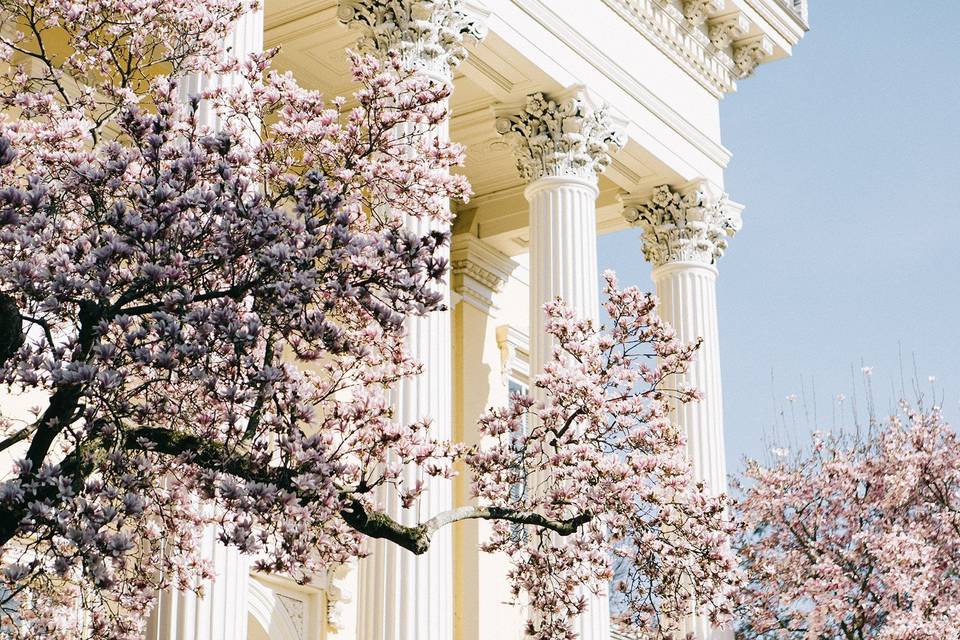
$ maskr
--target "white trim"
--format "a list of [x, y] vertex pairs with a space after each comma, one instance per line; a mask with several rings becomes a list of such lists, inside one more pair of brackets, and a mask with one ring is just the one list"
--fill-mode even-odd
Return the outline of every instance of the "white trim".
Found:
[[[266, 632], [272, 640], [303, 640], [304, 630], [298, 628], [296, 623], [287, 610], [278, 600], [276, 592], [255, 578], [251, 577], [248, 588], [248, 611]], [[308, 603], [303, 602], [305, 608]]]
[[[733, 154], [722, 145], [711, 139], [677, 112], [618, 63], [585, 38], [573, 27], [551, 10], [548, 5], [540, 0], [525, 0], [519, 7], [560, 41], [565, 43], [575, 52], [618, 87], [646, 108], [655, 116], [713, 162], [725, 168]], [[625, 21], [636, 28], [636, 21], [618, 11]], [[602, 0], [610, 6], [622, 0]], [[720, 98], [722, 93], [710, 92]]]

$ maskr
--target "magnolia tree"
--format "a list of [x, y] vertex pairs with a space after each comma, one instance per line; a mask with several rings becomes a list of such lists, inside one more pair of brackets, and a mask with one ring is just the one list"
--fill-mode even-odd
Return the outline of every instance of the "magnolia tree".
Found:
[[744, 497], [738, 506], [744, 529], [738, 540], [748, 579], [743, 594], [744, 618], [739, 630], [742, 638], [849, 640], [939, 640], [956, 637], [960, 617], [960, 441], [935, 410], [929, 413], [907, 412], [903, 419], [892, 418], [885, 427], [858, 441], [821, 435], [815, 436], [810, 454], [769, 466], [750, 463], [746, 472]]
[[[406, 71], [398, 59], [351, 58], [357, 90], [352, 100], [325, 99], [270, 68], [271, 53], [237, 61], [219, 47], [230, 24], [247, 8], [235, 0], [0, 0], [3, 70], [0, 88], [0, 379], [12, 394], [32, 392], [47, 398], [28, 420], [3, 419], [1, 449], [16, 461], [0, 486], [1, 634], [14, 637], [137, 638], [160, 589], [198, 590], [212, 569], [199, 552], [199, 531], [213, 526], [220, 540], [255, 558], [255, 569], [308, 581], [317, 571], [364, 555], [369, 538], [384, 538], [414, 553], [425, 553], [436, 530], [471, 517], [494, 521], [488, 549], [511, 557], [513, 591], [536, 611], [528, 632], [539, 638], [572, 638], [571, 619], [584, 608], [583, 589], [604, 589], [614, 554], [630, 564], [617, 592], [623, 619], [661, 636], [695, 603], [719, 621], [730, 612], [731, 569], [724, 504], [692, 481], [681, 434], [668, 416], [668, 399], [695, 400], [693, 390], [670, 390], [663, 381], [687, 368], [696, 346], [680, 344], [656, 315], [653, 298], [607, 280], [608, 332], [578, 319], [559, 301], [546, 308], [557, 350], [537, 382], [544, 400], [520, 398], [482, 418], [482, 447], [435, 440], [428, 415], [412, 425], [395, 422], [388, 398], [392, 384], [421, 370], [404, 348], [404, 319], [438, 310], [446, 271], [446, 233], [412, 234], [403, 223], [410, 217], [449, 223], [447, 201], [467, 198], [468, 184], [449, 169], [461, 162], [462, 150], [428, 133], [443, 120], [450, 89]], [[457, 459], [471, 472], [474, 501], [407, 527], [389, 517], [378, 502], [379, 488], [390, 485], [413, 510], [425, 487], [403, 478], [450, 477]], [[177, 83], [189, 73], [233, 74], [240, 81], [188, 100], [181, 98]], [[197, 121], [201, 99], [220, 115], [217, 132]]]

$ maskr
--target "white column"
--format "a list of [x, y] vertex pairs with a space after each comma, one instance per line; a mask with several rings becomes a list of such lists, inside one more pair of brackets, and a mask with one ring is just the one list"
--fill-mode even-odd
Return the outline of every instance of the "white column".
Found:
[[[262, 6], [255, 11], [248, 11], [241, 16], [224, 39], [223, 48], [232, 56], [242, 60], [251, 54], [263, 52], [264, 15]], [[228, 89], [236, 86], [243, 79], [237, 74], [193, 73], [182, 79], [179, 88], [179, 95], [185, 103], [192, 97], [220, 88]], [[198, 105], [197, 118], [199, 124], [216, 129], [219, 125], [215, 111], [210, 101], [204, 100]]]
[[212, 562], [215, 574], [214, 580], [204, 584], [204, 596], [199, 598], [194, 592], [165, 591], [161, 593], [148, 625], [146, 636], [148, 640], [245, 640], [247, 636], [247, 599], [249, 572], [249, 560], [235, 548], [226, 546], [216, 540], [216, 533], [214, 527], [208, 527], [202, 532], [201, 555]]
[[[371, 555], [360, 562], [357, 635], [364, 640], [448, 640], [453, 635], [453, 548], [451, 531], [447, 528], [435, 534], [428, 553], [418, 556], [382, 540], [372, 541]], [[453, 70], [465, 56], [464, 40], [480, 40], [483, 28], [466, 13], [460, 0], [425, 2], [418, 0], [340, 0], [338, 16], [343, 23], [362, 28], [359, 50], [381, 56], [394, 49], [409, 68], [442, 83], [453, 84]], [[452, 439], [452, 347], [449, 280], [444, 288], [443, 310], [406, 321], [407, 345], [412, 357], [424, 365], [423, 375], [401, 381], [393, 391], [396, 420], [408, 424], [429, 417], [433, 435], [439, 439]], [[415, 509], [402, 509], [400, 499], [391, 488], [379, 496], [387, 513], [401, 523], [413, 525], [453, 506], [450, 482], [427, 477], [427, 490]], [[406, 227], [422, 236], [439, 227], [437, 222], [410, 218]], [[431, 133], [441, 140], [449, 140], [449, 127], [446, 122]], [[404, 482], [415, 482], [415, 468], [405, 470]], [[449, 231], [449, 225], [443, 225], [442, 231]], [[449, 247], [443, 256], [449, 258]]]
[[[203, 597], [198, 597], [195, 593], [170, 591], [161, 593], [147, 627], [147, 640], [247, 640], [247, 601], [250, 561], [234, 547], [224, 545], [217, 539], [215, 526], [209, 526], [202, 533], [201, 556], [212, 563], [215, 576], [212, 581], [205, 583]], [[257, 10], [247, 12], [240, 17], [224, 40], [223, 46], [232, 55], [242, 59], [249, 55], [263, 50], [263, 7]], [[182, 80], [179, 88], [180, 96], [185, 102], [192, 97], [217, 88], [234, 86], [241, 79], [235, 74], [223, 76], [212, 74], [191, 74]], [[220, 125], [212, 105], [206, 100], [201, 100], [198, 109], [197, 118], [200, 125], [217, 129]]]
[[524, 192], [530, 206], [529, 234], [530, 264], [530, 343], [531, 373], [540, 373], [552, 350], [552, 341], [545, 329], [545, 316], [542, 310], [544, 304], [558, 297], [562, 298], [575, 309], [580, 316], [598, 321], [599, 317], [599, 279], [596, 251], [596, 202], [599, 192], [595, 180], [560, 176], [545, 176], [528, 185]]
[[[716, 295], [717, 270], [715, 264], [727, 246], [727, 239], [740, 229], [742, 207], [729, 201], [725, 195], [705, 181], [696, 181], [676, 190], [665, 185], [657, 187], [649, 197], [640, 198], [631, 196], [624, 198], [624, 217], [642, 230], [643, 254], [654, 266], [652, 276], [660, 302], [659, 312], [675, 329], [678, 339], [684, 342], [703, 341], [692, 364], [681, 380], [671, 380], [669, 384], [683, 383], [696, 388], [704, 395], [701, 401], [674, 406], [676, 420], [686, 435], [688, 455], [692, 462], [695, 478], [703, 481], [713, 495], [727, 490], [723, 426], [723, 416]], [[691, 615], [684, 621], [680, 637], [692, 633], [695, 640], [705, 640], [733, 637], [728, 633], [712, 630], [706, 617]]]
[[[599, 312], [599, 280], [596, 250], [596, 202], [598, 195], [598, 176], [610, 162], [610, 152], [623, 146], [621, 134], [605, 107], [593, 102], [582, 88], [575, 87], [553, 100], [541, 94], [530, 95], [522, 110], [498, 109], [497, 130], [512, 143], [521, 175], [529, 183], [524, 193], [530, 204], [529, 238], [530, 246], [530, 343], [531, 376], [539, 375], [552, 350], [552, 338], [546, 333], [543, 305], [560, 296], [584, 317], [597, 320]], [[588, 594], [588, 609], [577, 619], [575, 627], [581, 640], [607, 640], [610, 636], [608, 597]], [[532, 388], [535, 401], [540, 392]]]

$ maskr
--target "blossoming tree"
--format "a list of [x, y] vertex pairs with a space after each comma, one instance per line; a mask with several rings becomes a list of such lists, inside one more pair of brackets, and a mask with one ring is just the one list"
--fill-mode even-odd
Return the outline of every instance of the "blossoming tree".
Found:
[[[537, 406], [525, 397], [482, 418], [483, 446], [438, 441], [431, 436], [429, 415], [413, 425], [394, 421], [387, 396], [392, 384], [420, 370], [404, 349], [403, 318], [437, 310], [447, 267], [440, 255], [448, 234], [413, 235], [403, 221], [410, 216], [449, 222], [447, 201], [469, 196], [467, 181], [449, 171], [463, 159], [460, 147], [439, 142], [428, 131], [443, 119], [450, 88], [404, 71], [401, 63], [352, 57], [356, 95], [326, 100], [270, 68], [270, 53], [234, 60], [219, 42], [246, 7], [238, 0], [0, 0], [0, 23], [17, 26], [0, 34], [0, 380], [11, 393], [42, 392], [46, 400], [27, 421], [2, 420], [0, 449], [16, 461], [0, 486], [0, 633], [15, 637], [138, 638], [158, 590], [197, 589], [211, 571], [199, 553], [198, 531], [213, 526], [221, 541], [254, 557], [256, 569], [308, 580], [314, 571], [364, 555], [368, 538], [384, 538], [418, 555], [428, 550], [433, 532], [462, 519], [494, 520], [489, 550], [510, 555], [515, 595], [523, 593], [536, 613], [528, 631], [539, 638], [572, 638], [570, 619], [583, 608], [583, 588], [605, 589], [613, 554], [631, 561], [618, 592], [624, 619], [663, 636], [694, 601], [720, 621], [729, 611], [730, 569], [724, 502], [692, 482], [680, 432], [669, 420], [667, 399], [694, 400], [694, 390], [668, 390], [663, 380], [686, 369], [696, 345], [680, 345], [655, 314], [655, 300], [608, 277], [609, 333], [574, 317], [559, 300], [548, 309], [557, 351], [537, 382], [547, 399]], [[380, 511], [376, 489], [390, 484], [413, 509], [425, 483], [405, 484], [403, 468], [416, 467], [419, 476], [449, 477], [458, 458], [471, 470], [475, 501], [406, 527]], [[235, 74], [241, 81], [184, 101], [177, 85], [189, 73]], [[219, 130], [210, 130], [196, 117], [201, 99], [219, 113]], [[518, 424], [530, 415], [532, 428], [522, 436]]]
[[816, 436], [811, 452], [792, 462], [784, 461], [772, 466], [748, 465], [744, 497], [738, 508], [745, 527], [738, 541], [747, 572], [740, 637], [779, 639], [912, 640], [954, 638], [960, 622], [960, 442], [936, 411], [924, 414], [908, 412], [904, 420], [893, 418], [886, 427], [855, 443], [835, 437]]

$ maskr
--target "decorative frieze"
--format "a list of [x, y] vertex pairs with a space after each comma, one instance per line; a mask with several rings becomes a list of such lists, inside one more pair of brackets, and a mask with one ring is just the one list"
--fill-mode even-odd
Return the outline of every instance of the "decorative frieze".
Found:
[[361, 27], [364, 31], [358, 43], [358, 50], [383, 57], [390, 50], [397, 50], [407, 64], [418, 69], [448, 78], [452, 72], [467, 56], [465, 45], [482, 40], [486, 32], [485, 25], [465, 10], [462, 0], [340, 0], [338, 15], [340, 21], [352, 27]]
[[518, 169], [523, 179], [531, 183], [548, 176], [572, 177], [595, 181], [611, 162], [611, 155], [623, 147], [625, 140], [621, 125], [608, 111], [607, 106], [594, 104], [580, 87], [554, 100], [539, 92], [528, 96], [525, 106], [519, 112], [499, 110], [496, 120], [497, 131], [509, 141], [515, 152]]
[[684, 0], [683, 5], [682, 4], [684, 17], [695, 26], [699, 26], [707, 21], [708, 17], [721, 11], [725, 8], [725, 0]]
[[716, 192], [706, 181], [699, 181], [681, 190], [675, 190], [666, 185], [657, 186], [648, 198], [637, 198], [625, 197], [623, 214], [627, 222], [642, 229], [643, 256], [657, 268], [671, 262], [695, 262], [705, 264], [713, 264], [722, 256], [728, 241], [741, 227], [740, 207], [730, 202], [725, 194]]

